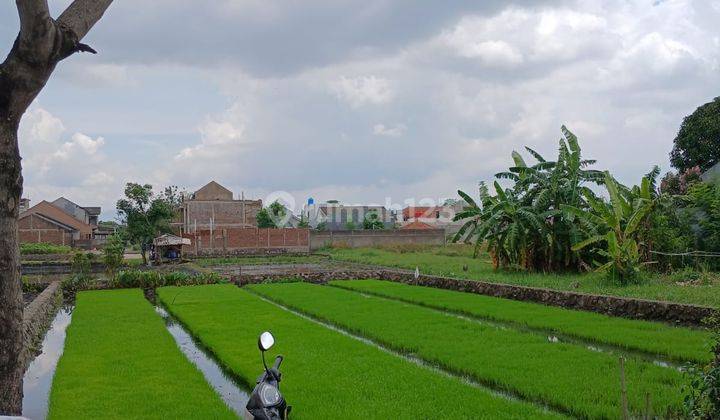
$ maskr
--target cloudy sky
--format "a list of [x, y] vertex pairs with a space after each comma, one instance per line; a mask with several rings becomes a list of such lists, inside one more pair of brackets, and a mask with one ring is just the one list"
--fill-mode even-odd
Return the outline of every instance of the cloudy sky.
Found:
[[[172, 184], [193, 190], [212, 179], [248, 196], [265, 199], [273, 191], [288, 191], [299, 204], [307, 199], [378, 203], [451, 197], [458, 188], [469, 190], [509, 165], [511, 151], [527, 145], [552, 158], [564, 123], [580, 137], [585, 157], [598, 159], [598, 169], [610, 169], [623, 182], [635, 182], [656, 163], [668, 170], [668, 154], [682, 118], [720, 93], [720, 0], [528, 1], [290, 0], [117, 0], [85, 41], [99, 51], [98, 55], [76, 55], [63, 62], [23, 120], [20, 137], [26, 192], [33, 202], [63, 195], [83, 205], [102, 205], [104, 218], [114, 218], [114, 204], [127, 181], [148, 182], [159, 187]], [[6, 55], [19, 29], [13, 1], [0, 2], [0, 54]], [[49, 0], [56, 17], [70, 0]]]

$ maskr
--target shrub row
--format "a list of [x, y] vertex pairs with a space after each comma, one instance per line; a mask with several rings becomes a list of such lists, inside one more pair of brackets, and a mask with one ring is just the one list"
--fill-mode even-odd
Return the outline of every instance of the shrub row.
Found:
[[37, 254], [67, 254], [72, 252], [72, 248], [68, 246], [51, 244], [49, 243], [21, 243], [20, 246], [20, 252], [22, 255]]
[[226, 279], [216, 273], [201, 273], [193, 274], [185, 272], [177, 272], [163, 273], [155, 271], [128, 270], [118, 272], [114, 277], [110, 286], [117, 288], [152, 288], [166, 286], [175, 286], [198, 285], [227, 283]]

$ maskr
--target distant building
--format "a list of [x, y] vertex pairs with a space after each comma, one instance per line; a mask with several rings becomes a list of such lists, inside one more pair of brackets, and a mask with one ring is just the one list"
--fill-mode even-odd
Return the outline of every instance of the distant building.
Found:
[[73, 215], [66, 212], [62, 209], [46, 201], [42, 201], [19, 215], [19, 235], [21, 243], [51, 243], [59, 245], [76, 246], [82, 245], [91, 247], [95, 227], [78, 219]]
[[180, 206], [177, 219], [171, 224], [175, 232], [180, 235], [190, 234], [200, 231], [217, 231], [230, 228], [257, 227], [257, 213], [262, 207], [262, 200], [247, 200], [243, 197], [235, 200], [231, 191], [213, 180], [207, 184], [184, 199]]
[[321, 204], [315, 204], [314, 201], [307, 204], [303, 212], [303, 215], [311, 228], [317, 228], [319, 224], [323, 224], [327, 230], [346, 230], [349, 224], [353, 225], [358, 229], [362, 229], [366, 217], [373, 213], [377, 213], [379, 220], [382, 221], [386, 229], [394, 228], [396, 221], [396, 215], [382, 206], [375, 206], [353, 205], [347, 206], [340, 203], [335, 200], [331, 200]]
[[720, 163], [717, 163], [711, 167], [701, 174], [701, 178], [703, 182], [720, 182]]
[[426, 230], [437, 229], [437, 227], [431, 225], [426, 223], [422, 222], [416, 220], [403, 225], [399, 228], [402, 230]]
[[61, 197], [50, 203], [53, 205], [61, 209], [84, 223], [94, 226], [98, 226], [98, 219], [101, 212], [101, 207], [83, 207], [63, 197]]
[[37, 243], [42, 242], [91, 249], [103, 245], [108, 235], [114, 232], [114, 229], [109, 229], [98, 226], [98, 219], [101, 212], [101, 207], [86, 207], [76, 204], [63, 196], [51, 202], [43, 201], [31, 207], [29, 198], [22, 198], [20, 204], [19, 227], [20, 243]]
[[426, 224], [433, 228], [440, 228], [445, 229], [446, 234], [453, 234], [457, 232], [464, 222], [453, 220], [455, 215], [462, 211], [466, 205], [463, 201], [452, 205], [434, 206], [410, 206], [403, 209], [402, 214], [402, 227], [413, 224], [418, 223]]
[[26, 198], [21, 198], [20, 203], [19, 209], [19, 213], [22, 213], [26, 211], [30, 208], [30, 199]]

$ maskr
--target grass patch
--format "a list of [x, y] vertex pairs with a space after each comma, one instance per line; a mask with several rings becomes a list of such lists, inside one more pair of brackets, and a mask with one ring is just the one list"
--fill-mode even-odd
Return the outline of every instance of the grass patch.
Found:
[[[390, 248], [331, 249], [327, 251], [333, 259], [337, 260], [414, 270], [417, 266], [423, 274], [445, 276], [484, 281], [581, 292], [596, 294], [628, 297], [712, 306], [717, 306], [720, 301], [720, 284], [716, 283], [695, 285], [679, 284], [677, 278], [670, 275], [655, 275], [637, 284], [622, 286], [615, 284], [601, 273], [575, 274], [551, 274], [518, 272], [503, 270], [494, 270], [487, 254], [482, 254], [475, 260], [467, 247], [442, 246], [428, 247], [419, 251], [403, 252]], [[463, 266], [467, 266], [467, 271], [463, 271]]]
[[278, 340], [271, 353], [284, 354], [282, 391], [293, 408], [291, 417], [296, 419], [323, 418], [438, 418], [451, 404], [452, 418], [539, 418], [552, 416], [532, 405], [500, 398], [451, 378], [436, 373], [283, 310], [245, 291], [229, 285], [178, 288], [168, 287], [159, 289], [158, 295], [172, 313], [181, 321], [234, 372], [252, 384], [263, 369], [257, 350], [257, 336], [264, 330], [271, 330]]
[[191, 260], [200, 267], [207, 267], [223, 265], [253, 265], [276, 264], [296, 264], [321, 263], [328, 260], [327, 257], [319, 255], [282, 255], [278, 256], [271, 256], [267, 257], [257, 256], [219, 257], [199, 258]]
[[[427, 361], [470, 376], [533, 401], [542, 402], [578, 417], [589, 418], [618, 418], [621, 412], [618, 360], [614, 355], [592, 351], [582, 346], [550, 342], [543, 336], [504, 329], [459, 318], [455, 315], [438, 313], [418, 306], [371, 297], [333, 287], [311, 285], [306, 283], [252, 285], [247, 287], [285, 305], [341, 326], [403, 352], [410, 353]], [[651, 395], [653, 412], [657, 414], [679, 411], [681, 406], [682, 374], [674, 369], [659, 367], [647, 362], [629, 359], [625, 364], [630, 408], [634, 416], [641, 416], [645, 403], [646, 394]]]
[[136, 268], [143, 265], [143, 260], [140, 258], [125, 258], [123, 261], [123, 265], [128, 267], [132, 267]]
[[455, 291], [377, 280], [347, 280], [330, 282], [333, 286], [391, 298], [433, 308], [490, 320], [510, 323], [547, 332], [560, 334], [594, 342], [657, 355], [680, 361], [707, 362], [711, 357], [709, 344], [712, 337], [709, 331], [669, 326], [661, 323], [631, 320], [594, 313], [567, 309]]
[[108, 291], [80, 292], [77, 297], [77, 304], [68, 333], [64, 352], [59, 362], [51, 390], [49, 419], [102, 418], [236, 418], [205, 381], [202, 375], [182, 354], [166, 329], [162, 320], [144, 298], [141, 290], [114, 290]]
[[21, 255], [36, 254], [68, 254], [72, 252], [72, 248], [68, 246], [58, 245], [47, 243], [20, 243], [20, 251]]

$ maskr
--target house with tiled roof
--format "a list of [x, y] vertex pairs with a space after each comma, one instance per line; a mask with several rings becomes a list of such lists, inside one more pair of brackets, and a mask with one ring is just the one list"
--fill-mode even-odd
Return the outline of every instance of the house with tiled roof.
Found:
[[59, 207], [47, 201], [42, 201], [22, 212], [19, 216], [18, 226], [20, 243], [50, 243], [59, 245], [76, 246], [80, 244], [91, 245], [96, 227], [78, 218]]
[[401, 226], [400, 229], [405, 230], [423, 230], [438, 229], [438, 227], [416, 220], [414, 220]]
[[445, 230], [447, 234], [454, 234], [462, 226], [462, 222], [453, 220], [456, 214], [463, 210], [465, 204], [461, 202], [452, 205], [434, 206], [411, 206], [405, 207], [402, 211], [402, 217], [401, 228], [405, 228], [405, 226], [411, 225], [417, 228], [422, 228], [421, 224], [427, 225], [435, 229], [440, 228]]

